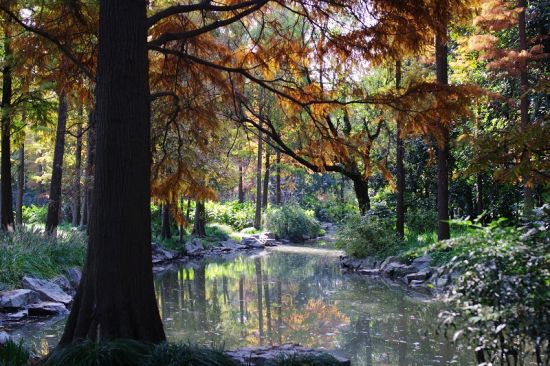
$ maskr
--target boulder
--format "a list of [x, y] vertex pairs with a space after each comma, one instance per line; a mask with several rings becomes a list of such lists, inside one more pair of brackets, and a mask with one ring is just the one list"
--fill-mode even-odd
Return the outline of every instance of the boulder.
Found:
[[24, 307], [29, 304], [38, 301], [39, 297], [38, 293], [32, 290], [28, 289], [19, 289], [15, 290], [7, 291], [0, 292], [0, 309], [18, 309]]
[[[263, 366], [273, 362], [285, 356], [290, 357], [311, 356], [318, 357], [327, 354], [326, 351], [307, 348], [296, 344], [285, 344], [277, 346], [265, 346], [247, 347], [232, 351], [227, 351], [224, 353], [239, 363], [252, 366]], [[338, 365], [346, 366], [351, 365], [350, 359], [345, 358], [337, 355], [331, 354], [335, 359]]]
[[24, 309], [17, 312], [7, 314], [6, 318], [10, 321], [20, 321], [28, 317], [28, 310], [26, 309]]
[[375, 269], [380, 263], [380, 261], [373, 257], [368, 257], [364, 259], [361, 266], [364, 268], [371, 269]]
[[11, 340], [11, 337], [4, 331], [0, 331], [0, 345], [2, 345], [6, 343]]
[[413, 281], [419, 281], [423, 282], [430, 278], [431, 273], [426, 271], [422, 271], [422, 272], [413, 273], [406, 275], [406, 278], [409, 283], [410, 283]]
[[66, 305], [72, 303], [72, 297], [61, 289], [62, 288], [55, 283], [50, 281], [38, 279], [26, 276], [25, 276], [22, 281], [23, 286], [28, 289], [32, 290], [38, 293], [41, 300], [46, 301], [52, 301], [57, 303], [61, 303]]
[[411, 266], [413, 267], [419, 272], [423, 271], [430, 267], [430, 265], [432, 261], [432, 257], [429, 255], [424, 255], [424, 256], [416, 258], [412, 261]]
[[277, 239], [275, 234], [271, 232], [267, 231], [263, 233], [260, 236], [260, 238], [271, 239]]
[[362, 267], [363, 265], [363, 260], [349, 257], [344, 257], [341, 261], [341, 263], [342, 267], [347, 268], [352, 270], [356, 270]]
[[50, 302], [46, 301], [29, 305], [27, 308], [29, 316], [42, 316], [61, 315], [65, 315], [69, 313], [68, 309], [67, 309], [63, 303], [55, 302]]
[[380, 270], [378, 269], [374, 269], [362, 268], [358, 270], [358, 274], [359, 273], [363, 275], [373, 276], [377, 276], [380, 275]]
[[67, 278], [74, 289], [77, 289], [81, 280], [82, 274], [81, 270], [80, 269], [76, 267], [71, 267], [73, 268], [70, 268], [65, 271], [66, 275]]
[[154, 264], [159, 263], [167, 261], [172, 260], [178, 257], [178, 252], [165, 249], [160, 246], [160, 245], [153, 243], [152, 246], [152, 260]]
[[235, 250], [239, 249], [239, 245], [233, 240], [229, 239], [230, 240], [223, 241], [219, 243], [222, 248], [231, 249], [231, 250]]
[[199, 238], [194, 238], [193, 240], [185, 244], [185, 250], [188, 256], [189, 255], [197, 255], [204, 250], [202, 243]]
[[270, 238], [263, 241], [263, 245], [266, 246], [270, 247], [277, 246], [278, 244], [278, 242], [274, 239], [273, 239]]
[[244, 237], [241, 242], [241, 244], [247, 247], [254, 248], [262, 248], [265, 246], [264, 245], [258, 238], [254, 236], [249, 236], [251, 237]]
[[387, 275], [393, 278], [402, 278], [407, 275], [416, 272], [416, 270], [412, 267], [401, 263], [395, 262], [390, 262], [381, 268], [382, 272]]
[[380, 265], [380, 269], [383, 271], [385, 271], [385, 267], [392, 263], [401, 264], [402, 264], [402, 259], [398, 256], [388, 256]]
[[52, 279], [52, 282], [56, 284], [64, 291], [72, 296], [76, 293], [75, 288], [73, 288], [73, 287], [69, 281], [65, 276], [61, 275]]

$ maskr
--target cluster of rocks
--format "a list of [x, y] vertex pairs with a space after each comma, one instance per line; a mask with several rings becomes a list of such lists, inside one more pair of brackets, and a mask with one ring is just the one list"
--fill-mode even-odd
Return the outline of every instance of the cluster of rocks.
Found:
[[242, 239], [239, 243], [230, 239], [218, 243], [218, 246], [210, 248], [206, 248], [200, 239], [196, 238], [185, 244], [185, 252], [187, 256], [202, 256], [208, 254], [213, 254], [231, 252], [243, 250], [258, 249], [262, 249], [266, 247], [273, 246], [280, 244], [276, 239], [274, 234], [270, 232], [265, 232], [261, 234], [256, 234], [244, 237]]
[[430, 290], [442, 290], [451, 285], [456, 273], [449, 273], [445, 267], [439, 267], [431, 266], [433, 261], [430, 255], [426, 255], [415, 259], [409, 264], [405, 262], [402, 258], [395, 256], [390, 256], [384, 260], [380, 260], [370, 257], [363, 259], [357, 259], [345, 256], [341, 258], [341, 264], [343, 268], [365, 275], [372, 276], [384, 276], [413, 289]]
[[42, 316], [63, 315], [67, 314], [72, 301], [81, 278], [81, 271], [77, 268], [72, 268], [67, 270], [65, 274], [57, 277], [51, 280], [44, 280], [26, 276], [21, 280], [22, 288], [18, 289], [0, 292], [0, 319], [4, 321], [20, 321], [33, 316]]
[[[307, 348], [297, 344], [285, 344], [277, 346], [267, 346], [247, 347], [232, 351], [226, 351], [225, 354], [243, 365], [260, 366], [266, 365], [283, 357], [287, 357], [291, 359], [295, 357], [321, 357], [327, 354], [326, 351]], [[339, 365], [346, 366], [351, 364], [350, 360], [334, 354], [331, 354]]]

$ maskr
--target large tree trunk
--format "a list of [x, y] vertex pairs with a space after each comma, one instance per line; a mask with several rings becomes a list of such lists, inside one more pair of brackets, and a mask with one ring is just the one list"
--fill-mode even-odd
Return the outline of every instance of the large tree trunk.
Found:
[[[439, 142], [437, 149], [437, 167], [438, 173], [437, 196], [438, 222], [438, 240], [450, 239], [449, 216], [449, 195], [448, 191], [449, 181], [449, 171], [448, 167], [449, 151], [449, 129], [441, 125], [442, 133], [442, 141]], [[447, 37], [447, 33], [436, 36], [436, 65], [437, 81], [442, 84], [448, 84], [448, 62], [447, 58], [448, 54]]]
[[365, 215], [367, 211], [371, 209], [370, 202], [368, 180], [369, 179], [365, 180], [361, 177], [352, 178], [354, 189], [358, 202], [361, 215]]
[[240, 203], [244, 203], [245, 199], [244, 189], [243, 182], [243, 169], [242, 165], [239, 164], [239, 177], [238, 196], [238, 202]]
[[88, 122], [87, 131], [86, 161], [83, 193], [84, 201], [82, 207], [81, 222], [80, 224], [81, 228], [88, 225], [88, 219], [90, 215], [93, 184], [93, 178], [94, 174], [96, 142], [95, 111], [91, 108], [88, 113]]
[[275, 201], [276, 205], [280, 205], [282, 202], [281, 180], [281, 152], [277, 150], [276, 155], [276, 187], [275, 191], [276, 196]]
[[[261, 226], [262, 200], [262, 165], [263, 143], [263, 133], [259, 128], [258, 137], [257, 165], [256, 168], [256, 206], [254, 222], [254, 227], [259, 230]], [[263, 126], [260, 120], [260, 128]]]
[[21, 226], [23, 222], [22, 212], [24, 191], [25, 189], [25, 156], [24, 143], [22, 143], [20, 147], [18, 155], [19, 155], [18, 175], [17, 184], [16, 209], [16, 223]]
[[270, 150], [268, 145], [266, 145], [265, 162], [265, 170], [263, 184], [262, 205], [263, 210], [267, 209], [269, 196], [269, 191], [270, 169]]
[[162, 239], [171, 239], [172, 235], [171, 236], [170, 219], [170, 204], [166, 203], [162, 205], [161, 235]]
[[11, 51], [9, 39], [9, 34], [5, 31], [4, 50], [4, 57], [8, 60], [3, 69], [3, 82], [2, 91], [1, 110], [2, 114], [1, 119], [1, 148], [0, 191], [1, 189], [0, 198], [1, 202], [0, 217], [0, 226], [3, 231], [13, 231], [14, 221], [12, 197], [11, 154], [11, 121], [12, 85], [12, 70], [9, 60], [11, 56]]
[[[405, 178], [404, 155], [404, 143], [401, 134], [401, 124], [398, 119], [396, 122], [397, 127], [396, 136], [396, 179], [397, 190], [396, 195], [396, 228], [398, 237], [402, 239], [404, 238], [405, 210], [404, 194], [405, 192]], [[401, 61], [396, 61], [396, 89], [399, 90], [401, 86]]]
[[67, 102], [65, 92], [60, 92], [59, 96], [58, 119], [55, 142], [52, 174], [48, 207], [48, 210], [46, 220], [46, 232], [50, 235], [55, 235], [57, 227], [59, 223], [61, 203], [62, 183], [63, 161], [64, 156], [65, 140], [67, 113]]
[[81, 214], [81, 170], [82, 148], [82, 107], [80, 107], [79, 112], [79, 123], [77, 129], [76, 147], [75, 154], [75, 171], [73, 193], [72, 222], [73, 226], [79, 226], [80, 222]]
[[96, 93], [96, 111], [97, 131], [96, 160], [91, 214], [89, 218], [89, 233], [88, 252], [82, 278], [60, 345], [66, 345], [79, 339], [118, 339], [123, 338], [156, 343], [164, 341], [165, 336], [156, 301], [153, 283], [151, 246], [150, 179], [151, 154], [150, 143], [150, 96], [148, 80], [147, 29], [147, 2], [130, 0], [100, 0], [99, 48]]
[[206, 214], [204, 202], [200, 201], [197, 201], [195, 211], [194, 224], [193, 228], [192, 235], [200, 237], [206, 237]]
[[[526, 61], [520, 59], [520, 90], [521, 94], [520, 101], [520, 113], [521, 125], [523, 129], [527, 129], [530, 122], [529, 119], [529, 100], [528, 95], [529, 85], [527, 67]], [[528, 46], [527, 42], [526, 27], [526, 15], [525, 10], [527, 6], [526, 0], [517, 0], [517, 7], [523, 9], [518, 15], [518, 23], [519, 43], [520, 51], [527, 51]], [[528, 212], [534, 208], [534, 200], [533, 189], [531, 185], [529, 171], [527, 170], [523, 176], [524, 206], [524, 211]], [[529, 167], [531, 157], [528, 149], [524, 149], [522, 156], [522, 163]]]

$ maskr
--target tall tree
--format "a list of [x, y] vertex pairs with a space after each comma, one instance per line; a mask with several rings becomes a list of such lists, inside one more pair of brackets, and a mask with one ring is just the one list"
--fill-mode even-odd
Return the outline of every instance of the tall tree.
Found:
[[192, 234], [199, 237], [206, 237], [206, 215], [205, 206], [203, 201], [197, 201], [196, 203], [194, 220], [194, 224]]
[[[397, 234], [399, 238], [404, 239], [405, 209], [405, 204], [404, 200], [405, 188], [405, 178], [404, 155], [404, 143], [401, 135], [402, 133], [401, 124], [399, 120], [396, 120], [396, 189], [396, 224]], [[401, 87], [401, 80], [402, 76], [401, 65], [401, 61], [397, 61], [395, 66], [396, 70], [395, 76], [396, 82], [396, 88], [398, 92]]]
[[267, 140], [265, 151], [265, 169], [263, 183], [262, 204], [262, 208], [263, 210], [267, 209], [269, 198], [269, 192], [270, 170], [270, 156], [269, 139]]
[[275, 185], [276, 183], [275, 192], [275, 204], [279, 206], [282, 202], [281, 178], [281, 153], [278, 149], [276, 152], [276, 176]]
[[97, 138], [92, 210], [89, 219], [89, 233], [88, 252], [81, 282], [60, 342], [61, 347], [82, 338], [101, 339], [128, 338], [150, 342], [159, 342], [166, 340], [155, 297], [152, 270], [150, 211], [150, 96], [148, 79], [147, 30], [146, 1], [122, 0], [116, 1], [100, 0], [99, 49], [96, 83], [96, 124]]
[[170, 209], [170, 204], [166, 203], [164, 203], [161, 207], [162, 212], [161, 227], [161, 237], [164, 239], [171, 239], [172, 235], [171, 236]]
[[95, 123], [95, 111], [90, 108], [88, 112], [88, 118], [86, 136], [86, 162], [84, 172], [83, 197], [82, 209], [80, 225], [81, 228], [88, 225], [88, 219], [90, 215], [93, 184], [93, 176], [95, 161], [95, 146], [96, 142]]
[[257, 154], [256, 177], [256, 204], [254, 222], [254, 227], [259, 230], [261, 226], [262, 202], [262, 166], [263, 144], [263, 132], [261, 128], [262, 126], [260, 121], [260, 127], [258, 130], [258, 147]]
[[82, 105], [79, 108], [79, 119], [77, 127], [76, 138], [75, 160], [75, 164], [74, 168], [75, 172], [73, 186], [73, 194], [72, 217], [72, 223], [75, 227], [80, 225], [81, 217], [81, 172], [82, 150], [82, 136], [83, 132], [82, 123]]
[[22, 213], [24, 192], [25, 188], [25, 153], [24, 142], [22, 142], [18, 152], [19, 161], [18, 168], [17, 188], [16, 205], [16, 222], [19, 226], [23, 224], [23, 215]]
[[12, 197], [11, 166], [11, 124], [13, 85], [12, 66], [13, 58], [10, 42], [10, 32], [8, 26], [8, 21], [4, 27], [4, 56], [5, 60], [2, 72], [3, 78], [1, 108], [1, 159], [0, 186], [1, 192], [0, 197], [1, 201], [0, 218], [0, 226], [3, 231], [10, 231], [13, 229], [14, 221]]
[[46, 232], [50, 235], [55, 235], [59, 221], [61, 206], [62, 182], [63, 164], [65, 144], [67, 113], [68, 113], [67, 98], [65, 92], [61, 91], [59, 95], [58, 115], [55, 142], [52, 175], [46, 220]]
[[238, 202], [240, 203], [244, 203], [245, 199], [245, 195], [243, 183], [243, 167], [240, 163], [239, 166], [239, 177], [238, 196]]

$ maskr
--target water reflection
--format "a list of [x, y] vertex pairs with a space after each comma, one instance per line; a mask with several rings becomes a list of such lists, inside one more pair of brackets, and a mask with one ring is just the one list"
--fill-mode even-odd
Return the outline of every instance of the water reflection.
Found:
[[[223, 344], [230, 349], [250, 345], [275, 344], [292, 342], [314, 347], [333, 349], [352, 358], [355, 365], [365, 366], [378, 365], [414, 365], [471, 364], [468, 352], [451, 346], [436, 334], [438, 304], [413, 300], [398, 288], [392, 288], [380, 281], [352, 275], [342, 275], [334, 257], [325, 252], [303, 254], [297, 249], [289, 253], [279, 250], [254, 256], [242, 256], [226, 261], [189, 264], [157, 275], [155, 281], [158, 304], [169, 340], [219, 345]], [[35, 345], [43, 348], [56, 341], [51, 335], [60, 333], [62, 321], [41, 330], [19, 331], [20, 336], [34, 339]]]

